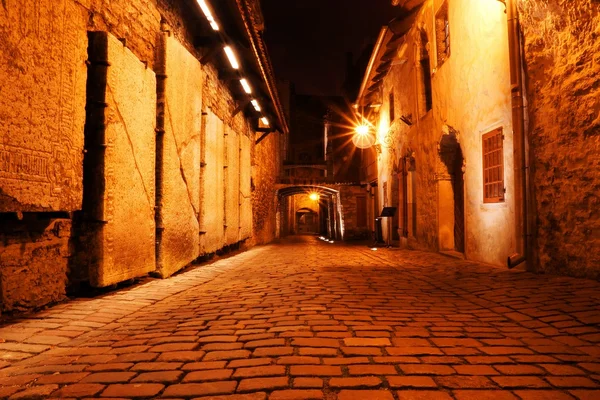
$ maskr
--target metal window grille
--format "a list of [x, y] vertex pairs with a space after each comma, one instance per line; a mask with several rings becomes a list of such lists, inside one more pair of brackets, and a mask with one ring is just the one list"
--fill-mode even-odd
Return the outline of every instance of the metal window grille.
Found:
[[496, 203], [505, 201], [504, 174], [503, 145], [504, 137], [502, 128], [499, 128], [483, 135], [482, 139], [483, 175], [483, 181], [484, 203]]

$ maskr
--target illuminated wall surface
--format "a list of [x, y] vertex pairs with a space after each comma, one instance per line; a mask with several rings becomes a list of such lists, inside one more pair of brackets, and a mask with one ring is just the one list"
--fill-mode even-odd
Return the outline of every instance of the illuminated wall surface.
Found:
[[183, 2], [115, 1], [108, 5], [99, 1], [47, 0], [23, 1], [6, 0], [0, 8], [0, 108], [0, 240], [0, 311], [35, 307], [63, 299], [68, 286], [88, 281], [95, 286], [107, 286], [155, 271], [165, 278], [197, 258], [245, 241], [247, 245], [269, 242], [276, 236], [275, 209], [273, 205], [275, 178], [279, 172], [279, 136], [271, 135], [257, 147], [252, 121], [240, 113], [232, 117], [237, 102], [211, 62], [202, 66], [190, 40], [198, 22]]
[[528, 91], [530, 122], [530, 135], [535, 203], [538, 223], [536, 248], [539, 258], [537, 267], [543, 271], [600, 278], [600, 42], [600, 8], [597, 2], [589, 1], [528, 0], [519, 2], [525, 40], [525, 51], [529, 80]]
[[[505, 132], [504, 157], [506, 188], [512, 187], [512, 140], [510, 84], [506, 20], [503, 5], [498, 2], [474, 2], [454, 0], [448, 10], [451, 44], [450, 56], [445, 60], [438, 60], [436, 50], [435, 15], [443, 2], [425, 2], [398, 56], [401, 61], [390, 70], [383, 86], [384, 100], [380, 116], [378, 137], [382, 147], [379, 171], [379, 195], [382, 200], [381, 205], [405, 207], [416, 200], [416, 230], [410, 230], [407, 240], [414, 247], [436, 250], [459, 250], [455, 230], [455, 219], [464, 218], [465, 236], [464, 251], [469, 258], [503, 266], [507, 256], [515, 251], [514, 200], [508, 188], [505, 202], [497, 204], [485, 204], [483, 200], [481, 136], [495, 127], [503, 127]], [[420, 61], [424, 48], [430, 58], [433, 108], [428, 111], [422, 109], [423, 93]], [[455, 210], [453, 181], [460, 169], [464, 169], [464, 201], [463, 216]], [[405, 179], [402, 175], [404, 157], [414, 162], [416, 181], [406, 182], [408, 199], [403, 199], [402, 180], [411, 178], [408, 171]], [[463, 157], [465, 162], [456, 166], [446, 164], [440, 151], [454, 152], [453, 157]], [[395, 119], [390, 126], [387, 94], [394, 91]], [[404, 115], [412, 117], [412, 127], [403, 122], [399, 117]], [[446, 141], [455, 142], [455, 147], [444, 148]], [[386, 218], [383, 231], [386, 237], [388, 220]], [[411, 222], [401, 220], [400, 229]], [[388, 186], [384, 194], [384, 182]]]
[[[381, 203], [390, 205], [416, 203], [416, 228], [405, 240], [412, 247], [433, 250], [457, 250], [455, 223], [460, 216], [455, 207], [454, 171], [443, 159], [453, 151], [449, 143], [458, 144], [464, 160], [464, 252], [467, 258], [503, 266], [508, 256], [517, 251], [521, 234], [515, 227], [516, 202], [513, 148], [507, 21], [503, 3], [496, 1], [448, 0], [450, 51], [445, 60], [440, 60], [434, 22], [444, 2], [437, 0], [424, 3], [383, 84], [378, 125], [378, 137], [382, 150], [379, 156], [378, 189]], [[600, 104], [599, 87], [600, 17], [597, 4], [587, 1], [518, 1], [524, 37], [524, 59], [528, 84], [525, 115], [529, 133], [535, 229], [534, 262], [530, 269], [597, 278], [600, 274], [599, 264], [600, 242], [598, 194], [600, 190]], [[497, 203], [484, 202], [483, 179], [482, 135], [502, 127], [503, 143], [504, 200]], [[432, 91], [432, 110], [423, 110], [423, 92], [421, 64], [423, 48], [429, 56]], [[408, 172], [408, 199], [403, 199], [403, 159], [410, 160], [414, 167], [414, 181]], [[388, 94], [394, 91], [395, 121], [390, 121]], [[409, 211], [408, 221], [400, 221], [400, 227], [411, 226], [412, 218]], [[412, 127], [400, 120], [400, 115], [412, 119]], [[396, 178], [400, 190], [389, 189]]]

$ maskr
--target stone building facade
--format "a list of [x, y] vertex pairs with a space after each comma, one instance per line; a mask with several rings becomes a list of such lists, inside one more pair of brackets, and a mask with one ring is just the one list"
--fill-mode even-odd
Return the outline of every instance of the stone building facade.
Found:
[[[376, 139], [378, 208], [389, 205], [398, 207], [398, 220], [384, 220], [383, 234], [387, 237], [388, 223], [393, 224], [391, 232], [402, 246], [445, 252], [498, 266], [515, 265], [526, 259], [527, 269], [598, 278], [598, 175], [598, 54], [600, 47], [597, 31], [599, 6], [592, 1], [517, 2], [449, 0], [396, 1], [406, 12], [382, 29], [363, 82], [357, 103], [358, 113], [370, 121]], [[372, 160], [364, 159], [362, 175], [373, 181]]]
[[[281, 108], [267, 54], [258, 32], [264, 28], [257, 3], [245, 0], [230, 8], [218, 2], [211, 6], [224, 31], [255, 52], [239, 52], [240, 73], [233, 70], [223, 52], [222, 36], [215, 35], [196, 1], [144, 0], [103, 2], [65, 0], [55, 1], [39, 0], [24, 2], [9, 0], [0, 7], [0, 81], [0, 112], [3, 122], [0, 137], [0, 311], [34, 308], [63, 299], [69, 286], [84, 282], [103, 288], [153, 272], [164, 278], [202, 257], [229, 247], [269, 242], [276, 236], [275, 210], [265, 208], [262, 198], [272, 198], [281, 162], [282, 136], [271, 131], [287, 132], [287, 123]], [[262, 114], [254, 112], [238, 81], [246, 73], [262, 103]], [[259, 125], [257, 119], [267, 115], [271, 124]], [[241, 30], [233, 21], [252, 21]]]

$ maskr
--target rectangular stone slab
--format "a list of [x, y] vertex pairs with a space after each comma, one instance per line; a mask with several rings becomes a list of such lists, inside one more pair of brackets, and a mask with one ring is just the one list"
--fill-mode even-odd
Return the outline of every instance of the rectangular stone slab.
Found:
[[156, 75], [116, 38], [105, 32], [92, 32], [90, 36], [90, 66], [88, 88], [88, 122], [86, 130], [86, 185], [85, 211], [94, 223], [93, 247], [98, 253], [90, 267], [90, 280], [92, 285], [102, 287], [143, 275], [155, 270], [155, 173]]
[[157, 147], [158, 151], [157, 181], [158, 197], [158, 218], [157, 241], [158, 248], [157, 271], [163, 277], [169, 276], [187, 265], [197, 258], [199, 253], [200, 181], [200, 165], [203, 74], [200, 62], [191, 54], [174, 38], [166, 34], [162, 37], [157, 67], [159, 87], [158, 96], [159, 111]]
[[213, 253], [224, 246], [224, 226], [225, 222], [224, 215], [225, 206], [224, 191], [224, 123], [209, 109], [206, 114], [203, 143], [204, 165], [201, 177], [201, 218], [200, 255]]
[[251, 175], [252, 171], [251, 160], [251, 139], [245, 135], [240, 135], [240, 219], [240, 240], [244, 240], [250, 238], [252, 234], [252, 206]]
[[81, 209], [82, 195], [82, 167], [85, 115], [87, 40], [86, 29], [89, 16], [82, 7], [70, 0], [3, 0], [0, 6], [0, 212], [73, 211]]
[[226, 153], [226, 162], [227, 168], [225, 169], [226, 177], [225, 197], [226, 205], [226, 244], [228, 245], [237, 243], [239, 241], [240, 219], [240, 213], [239, 182], [240, 178], [239, 174], [240, 154], [239, 136], [232, 128], [226, 127], [227, 135], [225, 139], [227, 143]]

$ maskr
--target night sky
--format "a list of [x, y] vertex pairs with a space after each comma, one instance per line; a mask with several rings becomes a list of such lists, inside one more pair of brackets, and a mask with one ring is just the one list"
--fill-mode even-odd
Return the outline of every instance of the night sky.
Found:
[[266, 27], [265, 38], [277, 78], [290, 80], [295, 84], [297, 92], [302, 94], [339, 95], [344, 80], [346, 68], [346, 52], [353, 52], [355, 61], [367, 44], [375, 41], [381, 27], [389, 22], [401, 9], [391, 6], [391, 0], [261, 0]]

